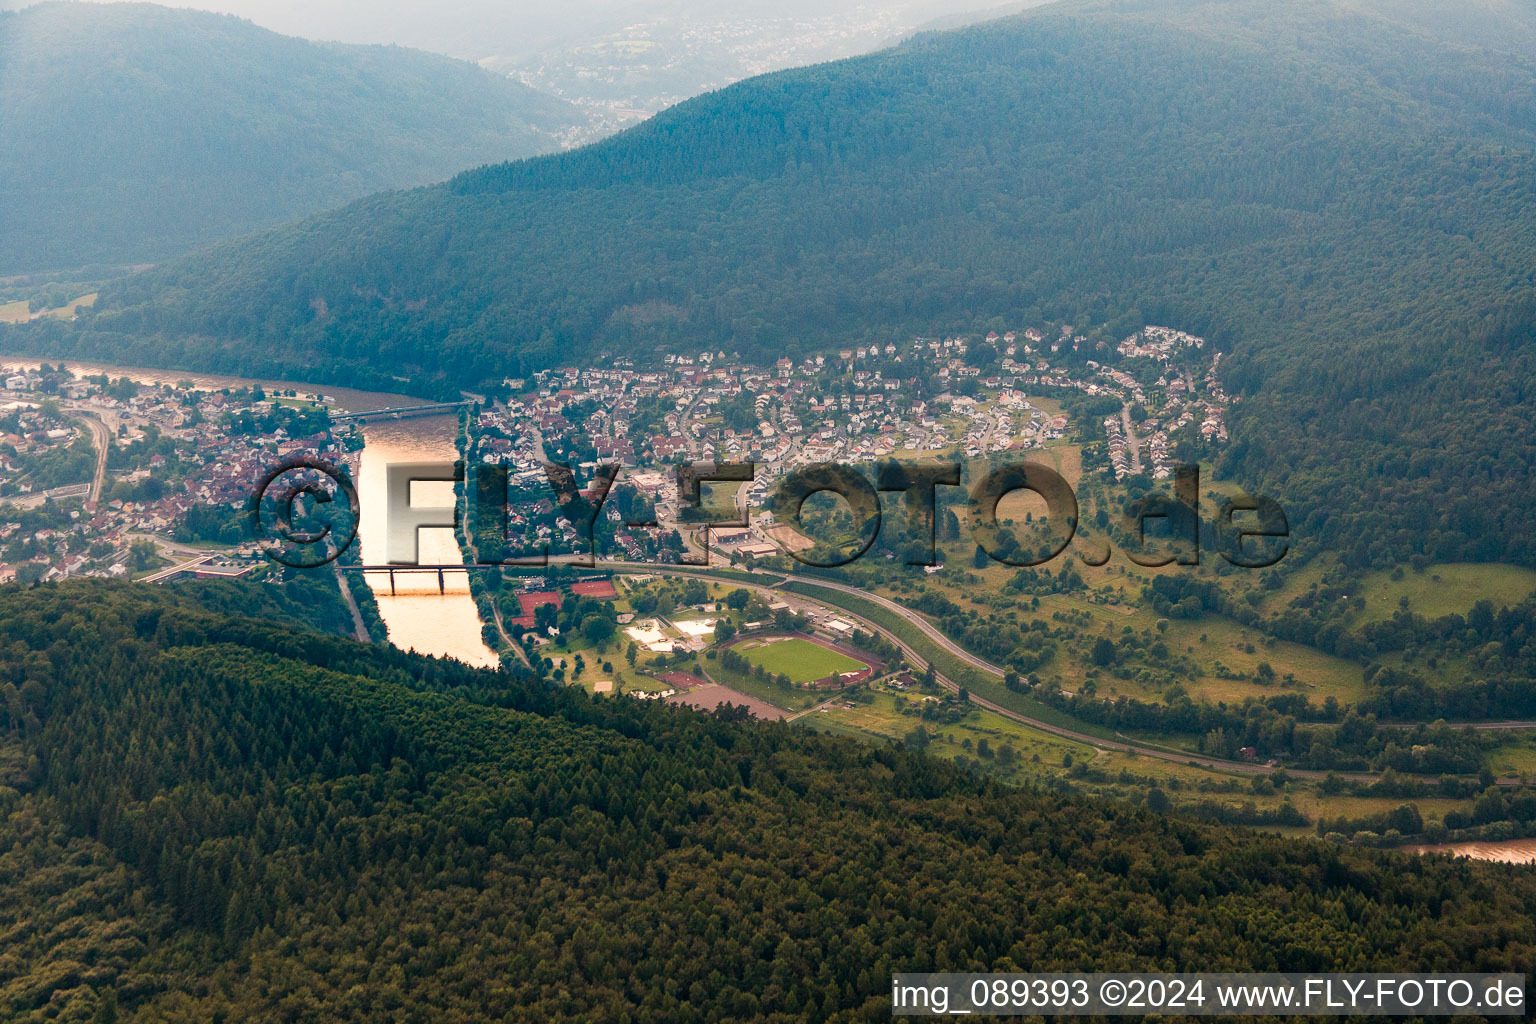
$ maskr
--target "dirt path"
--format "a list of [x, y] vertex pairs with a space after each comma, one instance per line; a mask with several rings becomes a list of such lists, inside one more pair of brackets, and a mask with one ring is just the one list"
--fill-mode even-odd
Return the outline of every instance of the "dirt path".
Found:
[[338, 563], [332, 562], [341, 595], [350, 609], [354, 622], [355, 638], [361, 642], [370, 643], [372, 639], [350, 587]]

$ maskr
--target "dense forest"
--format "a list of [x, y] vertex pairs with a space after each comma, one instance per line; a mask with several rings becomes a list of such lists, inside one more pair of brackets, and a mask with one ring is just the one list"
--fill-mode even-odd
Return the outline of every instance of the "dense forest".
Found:
[[139, 4], [43, 3], [0, 18], [0, 275], [165, 258], [202, 244], [341, 204], [377, 190], [438, 181], [479, 162], [527, 156], [557, 148], [557, 133], [581, 117], [566, 103], [463, 62], [406, 49], [318, 44], [274, 34], [232, 17]]
[[[1536, 878], [1518, 869], [1236, 833], [1119, 804], [1007, 789], [926, 755], [637, 701], [603, 698], [240, 615], [240, 589], [219, 589], [223, 611], [208, 608], [208, 590], [96, 583], [0, 588], [0, 1010], [7, 1020], [204, 1021], [540, 1020], [885, 1019], [892, 971], [998, 969], [1523, 970], [1536, 952]], [[274, 588], [257, 610], [283, 614], [283, 588]]]

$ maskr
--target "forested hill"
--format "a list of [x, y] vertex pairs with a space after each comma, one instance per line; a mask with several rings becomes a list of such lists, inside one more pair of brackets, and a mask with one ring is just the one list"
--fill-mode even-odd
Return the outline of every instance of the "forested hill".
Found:
[[598, 355], [719, 348], [761, 358], [861, 341], [1056, 320], [1106, 325], [1111, 340], [1148, 320], [1204, 333], [1232, 351], [1222, 370], [1242, 400], [1225, 469], [1289, 509], [1301, 550], [1340, 549], [1354, 562], [1386, 562], [1416, 551], [1438, 558], [1536, 560], [1533, 453], [1528, 437], [1536, 215], [1536, 60], [1516, 47], [1531, 34], [1528, 14], [1506, 0], [1461, 4], [1451, 39], [1434, 5], [1418, 0], [1073, 0], [953, 33], [928, 33], [891, 52], [755, 79], [678, 106], [626, 133], [582, 150], [471, 171], [440, 187], [379, 197], [118, 282], [94, 319], [0, 335], [0, 345], [196, 367], [368, 381], [399, 373], [453, 392], [470, 381]]
[[0, 275], [110, 262], [155, 260], [208, 242], [340, 204], [381, 189], [439, 181], [469, 166], [553, 150], [556, 133], [578, 119], [572, 107], [473, 65], [403, 48], [326, 45], [278, 35], [232, 17], [140, 4], [47, 3], [0, 16]]
[[222, 1020], [360, 1021], [873, 1020], [888, 1014], [889, 976], [899, 970], [1523, 970], [1536, 952], [1536, 880], [1528, 870], [1220, 831], [1121, 805], [1006, 790], [925, 755], [825, 738], [787, 725], [729, 721], [683, 709], [516, 682], [504, 675], [204, 609], [185, 596], [149, 586], [101, 583], [0, 589], [0, 936], [0, 1015], [9, 1021], [102, 1020], [171, 1024]]

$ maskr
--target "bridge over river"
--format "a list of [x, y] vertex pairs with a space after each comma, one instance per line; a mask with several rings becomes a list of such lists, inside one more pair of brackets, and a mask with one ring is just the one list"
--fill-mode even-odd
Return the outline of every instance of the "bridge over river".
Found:
[[468, 400], [451, 403], [436, 403], [351, 413], [333, 414], [331, 418], [332, 423], [395, 420], [416, 417], [442, 415], [456, 413], [458, 409], [472, 405]]

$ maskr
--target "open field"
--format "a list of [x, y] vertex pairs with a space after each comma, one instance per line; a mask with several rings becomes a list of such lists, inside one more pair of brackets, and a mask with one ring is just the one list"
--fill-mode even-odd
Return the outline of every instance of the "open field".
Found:
[[1289, 606], [1291, 601], [1305, 593], [1315, 584], [1320, 584], [1326, 572], [1331, 568], [1326, 559], [1317, 558], [1298, 569], [1290, 569], [1286, 574], [1280, 588], [1276, 590], [1263, 590], [1260, 602], [1256, 607], [1262, 615], [1271, 615], [1279, 613]]
[[1044, 780], [1061, 775], [1071, 761], [1091, 761], [1102, 754], [1089, 745], [1035, 730], [989, 711], [972, 707], [957, 723], [929, 723], [903, 710], [922, 705], [923, 695], [915, 693], [894, 693], [877, 687], [866, 700], [854, 701], [851, 708], [841, 702], [797, 720], [798, 725], [835, 733], [900, 742], [920, 724], [930, 734], [928, 753], [948, 758], [981, 758], [980, 743], [985, 740], [990, 754], [994, 755], [1006, 745], [1013, 749], [1015, 756], [1006, 764], [995, 764], [996, 773], [1009, 781]]
[[90, 293], [72, 300], [57, 308], [44, 311], [44, 315], [58, 319], [66, 320], [74, 318], [80, 308], [90, 308], [94, 306], [98, 297], [98, 293]]
[[[1078, 487], [1082, 478], [1082, 449], [1080, 444], [1062, 441], [1048, 443], [1043, 454], [1053, 467], [1074, 489]], [[1032, 459], [1041, 460], [1041, 453], [1032, 453]]]
[[[1263, 697], [1286, 691], [1285, 676], [1293, 675], [1299, 684], [1288, 688], [1305, 695], [1310, 702], [1319, 703], [1331, 696], [1346, 704], [1363, 700], [1367, 690], [1358, 665], [1304, 645], [1272, 639], [1233, 620], [1210, 614], [1198, 620], [1172, 620], [1164, 637], [1170, 646], [1191, 654], [1203, 669], [1200, 679], [1186, 686], [1191, 691], [1212, 700], [1239, 701], [1248, 696]], [[1258, 664], [1267, 662], [1281, 682], [1266, 686], [1253, 680]], [[1233, 671], [1249, 676], [1246, 680], [1224, 679], [1208, 670], [1217, 660]]]
[[1324, 796], [1311, 787], [1299, 787], [1292, 797], [1292, 803], [1307, 817], [1315, 821], [1318, 816], [1333, 819], [1344, 817], [1354, 818], [1389, 812], [1404, 804], [1416, 805], [1425, 819], [1442, 818], [1448, 810], [1468, 810], [1468, 802], [1438, 797], [1426, 797]]
[[30, 306], [28, 300], [19, 300], [12, 302], [0, 304], [0, 323], [25, 323], [30, 317]]
[[1488, 751], [1485, 760], [1486, 765], [1497, 775], [1531, 778], [1536, 779], [1536, 736], [1529, 733], [1521, 733], [1515, 735]]
[[795, 683], [809, 683], [826, 678], [830, 675], [856, 671], [870, 667], [848, 656], [804, 639], [790, 638], [762, 641], [749, 640], [735, 646], [735, 650], [746, 658], [754, 667], [760, 665], [767, 671], [775, 675], [786, 675]]
[[[1043, 782], [1070, 777], [1069, 767], [1075, 764], [1109, 776], [1109, 781], [1074, 780], [1073, 785], [1089, 792], [1138, 799], [1150, 785], [1163, 785], [1181, 802], [1209, 799], [1232, 804], [1255, 800], [1266, 803], [1249, 792], [1250, 779], [1198, 766], [1141, 756], [1133, 752], [1101, 750], [1080, 742], [1038, 730], [973, 705], [957, 723], [931, 723], [901, 710], [923, 703], [924, 695], [914, 692], [895, 693], [877, 686], [870, 702], [855, 702], [851, 709], [838, 702], [824, 711], [797, 720], [805, 726], [869, 738], [899, 741], [921, 723], [932, 737], [926, 750], [939, 756], [981, 758], [993, 774], [1010, 783]], [[981, 753], [980, 741], [986, 740], [990, 753], [995, 756], [1006, 744], [1017, 754], [1010, 761], [988, 760]], [[1202, 792], [1200, 786], [1235, 784], [1237, 792]], [[1274, 796], [1267, 805], [1278, 806], [1281, 798]]]
[[[981, 763], [989, 774], [1009, 783], [1065, 784], [1082, 793], [1139, 801], [1151, 786], [1161, 786], [1178, 808], [1208, 802], [1236, 809], [1246, 806], [1272, 812], [1288, 801], [1314, 824], [1319, 816], [1357, 818], [1391, 811], [1405, 803], [1415, 804], [1426, 819], [1441, 819], [1448, 810], [1466, 808], [1466, 802], [1430, 796], [1411, 798], [1320, 794], [1315, 784], [1299, 781], [1254, 792], [1255, 779], [1192, 765], [1141, 756], [1134, 752], [1097, 750], [1090, 746], [1041, 732], [982, 709], [971, 708], [959, 722], [930, 723], [909, 712], [925, 698], [914, 692], [896, 693], [879, 686], [864, 700], [833, 703], [825, 709], [796, 720], [801, 726], [876, 742], [902, 742], [920, 724], [930, 736], [925, 749], [932, 755]], [[1261, 826], [1265, 830], [1297, 835], [1312, 835], [1314, 826]], [[1007, 745], [1014, 755], [1005, 760], [997, 755]]]
[[667, 682], [627, 669], [617, 673], [615, 680], [617, 692], [662, 692], [668, 689], [676, 689]]
[[732, 481], [732, 482], [701, 483], [701, 505], [706, 514], [706, 518], [711, 521], [737, 520], [741, 517], [736, 505], [737, 493], [744, 483]]
[[1478, 600], [1487, 599], [1497, 608], [1518, 603], [1536, 590], [1536, 571], [1518, 566], [1498, 564], [1448, 563], [1428, 566], [1423, 572], [1404, 571], [1401, 579], [1393, 580], [1389, 572], [1376, 572], [1364, 578], [1365, 609], [1360, 613], [1363, 620], [1388, 619], [1400, 606], [1400, 599], [1407, 597], [1409, 610], [1432, 619], [1450, 613], [1466, 614]]
[[[1163, 638], [1172, 651], [1194, 659], [1200, 675], [1180, 683], [1191, 696], [1217, 701], [1269, 696], [1291, 689], [1318, 703], [1331, 696], [1346, 704], [1363, 698], [1366, 689], [1357, 664], [1300, 644], [1273, 640], [1260, 631], [1218, 614], [1207, 614], [1196, 620], [1171, 619]], [[1087, 618], [1078, 628], [1084, 636], [1104, 635], [1114, 639], [1127, 625], [1138, 632], [1155, 629], [1160, 616], [1138, 603], [1140, 590], [1159, 572], [1130, 564], [1092, 568], [1075, 561], [1073, 565], [1095, 591], [1111, 586], [1111, 596], [1080, 590], [1070, 593], [1040, 595], [1038, 610], [1018, 610], [1019, 620], [1048, 619], [1057, 611]], [[963, 555], [947, 553], [948, 564], [965, 568], [925, 579], [924, 586], [937, 590], [963, 608], [971, 606], [977, 596], [988, 605], [1018, 570], [998, 563], [975, 569]], [[1047, 674], [1059, 677], [1065, 689], [1074, 690], [1084, 681], [1086, 666], [1062, 654], [1049, 667]], [[1100, 682], [1101, 696], [1122, 695], [1157, 701], [1160, 695], [1130, 680], [1107, 679]], [[1260, 662], [1268, 662], [1278, 681], [1265, 687], [1252, 679]], [[900, 588], [880, 588], [886, 596], [902, 599]], [[1195, 572], [1193, 568], [1170, 566], [1160, 571]], [[1218, 660], [1228, 671], [1213, 671]], [[1295, 677], [1293, 685], [1284, 681], [1287, 674]], [[1248, 679], [1229, 678], [1240, 673]]]
[[795, 552], [807, 550], [815, 546], [813, 541], [786, 524], [777, 524], [767, 528], [765, 532], [769, 539], [790, 551]]
[[[1427, 566], [1423, 572], [1415, 572], [1404, 565], [1400, 579], [1392, 579], [1395, 570], [1370, 573], [1361, 580], [1359, 595], [1365, 600], [1365, 609], [1351, 616], [1354, 623], [1389, 618], [1400, 606], [1400, 599], [1407, 596], [1409, 610], [1432, 619], [1450, 613], [1464, 614], [1480, 599], [1490, 600], [1496, 608], [1517, 603], [1536, 590], [1536, 571], [1524, 567], [1494, 563], [1440, 563]], [[1279, 590], [1266, 592], [1258, 608], [1266, 615], [1282, 611], [1293, 598], [1304, 593], [1334, 567], [1328, 559], [1319, 559], [1287, 574], [1284, 584]]]

